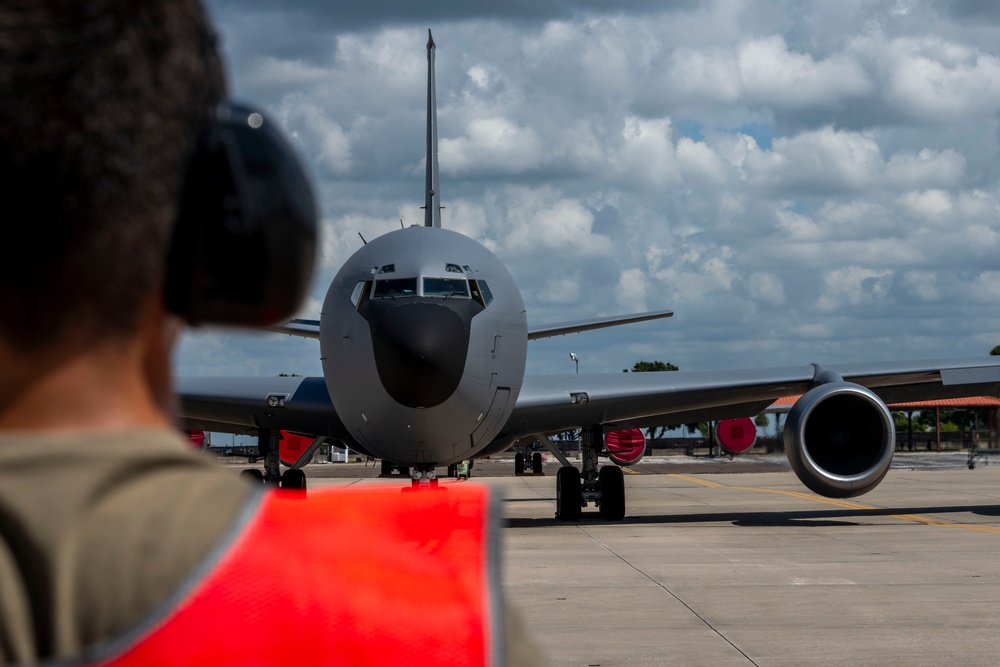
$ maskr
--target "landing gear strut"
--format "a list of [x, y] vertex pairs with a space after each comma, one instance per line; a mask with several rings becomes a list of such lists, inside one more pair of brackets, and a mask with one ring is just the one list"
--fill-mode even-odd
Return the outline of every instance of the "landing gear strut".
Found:
[[557, 477], [557, 487], [556, 518], [565, 521], [575, 521], [581, 518], [581, 508], [592, 502], [596, 504], [602, 519], [618, 521], [624, 519], [625, 509], [624, 479], [621, 469], [616, 466], [608, 466], [598, 469], [598, 456], [603, 443], [603, 429], [599, 426], [591, 426], [583, 430], [581, 448], [582, 472], [578, 472], [574, 466], [563, 466], [559, 471]]
[[264, 461], [264, 482], [267, 483], [279, 484], [281, 478], [278, 439], [278, 434], [270, 428], [261, 428], [258, 434], [258, 448]]
[[254, 482], [261, 483], [270, 483], [283, 488], [306, 491], [306, 478], [304, 472], [297, 468], [291, 468], [282, 474], [280, 468], [280, 457], [277, 433], [271, 429], [261, 428], [258, 432], [258, 450], [264, 461], [264, 472], [257, 469], [249, 469], [241, 471], [240, 476]]

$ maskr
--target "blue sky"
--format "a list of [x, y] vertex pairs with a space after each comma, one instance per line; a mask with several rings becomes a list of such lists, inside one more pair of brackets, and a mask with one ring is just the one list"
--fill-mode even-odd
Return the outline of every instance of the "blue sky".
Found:
[[[484, 243], [508, 265], [523, 292], [531, 323], [667, 308], [677, 311], [671, 320], [530, 343], [528, 372], [572, 372], [571, 350], [579, 355], [581, 371], [619, 371], [640, 360], [667, 360], [685, 369], [743, 368], [803, 363], [986, 355], [1000, 340], [1000, 167], [997, 123], [1000, 104], [1000, 14], [985, 3], [911, 1], [855, 2], [575, 2], [441, 3], [266, 2], [214, 0], [208, 4], [219, 31], [234, 97], [261, 105], [289, 133], [314, 179], [322, 210], [324, 236], [321, 260], [303, 317], [317, 317], [329, 280], [360, 241], [421, 220], [426, 28], [435, 30], [444, 224]], [[181, 375], [320, 374], [318, 342], [266, 334], [202, 331], [186, 335], [174, 364]]]

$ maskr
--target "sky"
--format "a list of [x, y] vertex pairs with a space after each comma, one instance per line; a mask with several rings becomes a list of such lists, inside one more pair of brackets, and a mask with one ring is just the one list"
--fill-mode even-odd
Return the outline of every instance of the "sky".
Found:
[[[640, 360], [671, 362], [684, 370], [768, 367], [798, 364], [985, 356], [1000, 340], [1000, 4], [919, 0], [812, 2], [525, 0], [494, 2], [392, 0], [387, 2], [210, 0], [207, 5], [219, 32], [233, 98], [261, 106], [289, 135], [313, 179], [322, 215], [322, 245], [313, 286], [299, 316], [317, 319], [328, 284], [340, 266], [363, 242], [405, 225], [422, 224], [427, 29], [434, 30], [443, 224], [488, 246], [508, 267], [523, 293], [529, 325], [659, 309], [675, 310], [671, 319], [529, 342], [528, 373], [572, 373], [576, 352], [582, 372], [619, 372]], [[321, 375], [318, 341], [272, 334], [206, 330], [185, 335], [174, 363], [179, 375]]]

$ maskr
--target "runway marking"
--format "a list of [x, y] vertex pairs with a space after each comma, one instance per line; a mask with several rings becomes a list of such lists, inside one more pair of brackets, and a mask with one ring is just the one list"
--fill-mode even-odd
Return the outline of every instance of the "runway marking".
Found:
[[[682, 474], [669, 474], [668, 476], [710, 488], [724, 488], [737, 490], [776, 494], [831, 505], [845, 509], [861, 511], [884, 511], [885, 508], [866, 505], [856, 502], [819, 496], [801, 492], [754, 487], [736, 486], [713, 482]], [[1000, 527], [958, 523], [920, 515], [908, 514], [890, 514], [889, 517], [909, 522], [938, 527], [962, 529], [985, 533], [1000, 534]]]

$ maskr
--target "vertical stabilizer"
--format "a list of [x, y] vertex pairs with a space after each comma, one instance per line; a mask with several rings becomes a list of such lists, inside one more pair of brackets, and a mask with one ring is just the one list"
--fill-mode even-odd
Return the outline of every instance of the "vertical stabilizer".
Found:
[[430, 30], [428, 30], [429, 39], [427, 44], [428, 62], [427, 124], [427, 146], [425, 196], [425, 227], [441, 227], [440, 204], [440, 190], [438, 160], [436, 92], [434, 72], [435, 52], [435, 44]]

